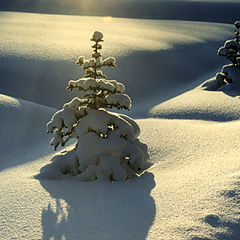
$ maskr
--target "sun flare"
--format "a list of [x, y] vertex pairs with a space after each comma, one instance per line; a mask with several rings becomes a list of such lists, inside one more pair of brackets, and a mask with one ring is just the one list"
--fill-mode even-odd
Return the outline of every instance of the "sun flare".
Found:
[[102, 18], [103, 22], [111, 22], [113, 18], [112, 16], [106, 16]]

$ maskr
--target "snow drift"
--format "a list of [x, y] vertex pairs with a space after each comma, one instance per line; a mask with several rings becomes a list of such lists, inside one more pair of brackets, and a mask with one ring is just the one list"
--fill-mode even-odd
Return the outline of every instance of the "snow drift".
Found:
[[7, 168], [13, 167], [17, 165], [26, 163], [33, 160], [45, 155], [51, 153], [51, 151], [46, 141], [49, 141], [49, 137], [46, 134], [45, 125], [49, 118], [53, 113], [54, 109], [44, 106], [37, 104], [32, 103], [21, 99], [18, 99], [0, 94], [0, 112], [1, 116], [0, 121], [1, 129], [0, 131], [2, 139], [0, 146], [0, 171]]

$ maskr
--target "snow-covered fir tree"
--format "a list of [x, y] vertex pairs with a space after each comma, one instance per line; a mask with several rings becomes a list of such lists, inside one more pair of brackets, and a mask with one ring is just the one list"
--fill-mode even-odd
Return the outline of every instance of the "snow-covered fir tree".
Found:
[[140, 129], [137, 123], [131, 118], [123, 114], [115, 113], [105, 110], [110, 108], [125, 109], [129, 110], [131, 107], [131, 100], [129, 96], [123, 93], [125, 90], [125, 86], [115, 80], [106, 80], [106, 76], [101, 70], [102, 67], [116, 67], [115, 58], [111, 57], [103, 59], [100, 50], [102, 49], [103, 35], [101, 32], [95, 31], [91, 39], [93, 51], [91, 59], [86, 59], [82, 55], [76, 63], [85, 71], [83, 78], [76, 80], [70, 80], [68, 84], [67, 89], [71, 91], [76, 90], [83, 92], [83, 96], [74, 98], [69, 102], [64, 104], [63, 108], [55, 113], [50, 121], [47, 125], [47, 131], [54, 134], [51, 143], [56, 150], [59, 145], [64, 146], [68, 140], [73, 138], [77, 139], [76, 146], [57, 155], [52, 159], [52, 163], [43, 168], [41, 174], [52, 178], [56, 178], [63, 174], [66, 175], [72, 175], [79, 179], [84, 181], [103, 180], [111, 181], [128, 180], [143, 170], [147, 160], [149, 158], [147, 145], [141, 142], [138, 138], [140, 134]]
[[218, 55], [227, 58], [230, 62], [231, 60], [231, 64], [223, 66], [222, 71], [216, 74], [216, 78], [215, 80], [217, 88], [218, 89], [225, 85], [226, 84], [234, 84], [239, 87], [240, 87], [240, 21], [237, 21], [233, 24], [235, 25], [234, 38], [235, 39], [227, 40], [224, 45], [218, 49]]
[[235, 37], [231, 40], [227, 40], [224, 45], [225, 46], [220, 47], [218, 51], [218, 55], [221, 56], [225, 57], [232, 62], [232, 63], [235, 67], [240, 68], [240, 29], [240, 21], [236, 21], [234, 25], [235, 25], [236, 29], [234, 32]]

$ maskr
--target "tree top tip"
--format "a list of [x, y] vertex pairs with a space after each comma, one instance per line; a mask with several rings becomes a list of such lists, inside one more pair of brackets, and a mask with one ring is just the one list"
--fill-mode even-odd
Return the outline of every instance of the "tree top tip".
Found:
[[103, 34], [102, 33], [98, 31], [94, 31], [91, 41], [100, 42], [98, 41], [103, 41]]
[[240, 27], [240, 21], [237, 21], [234, 23], [235, 27], [239, 29]]

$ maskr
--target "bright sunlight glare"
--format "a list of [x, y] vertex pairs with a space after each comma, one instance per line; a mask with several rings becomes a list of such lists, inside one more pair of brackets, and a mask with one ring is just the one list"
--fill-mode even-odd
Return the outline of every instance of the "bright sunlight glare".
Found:
[[113, 18], [111, 17], [113, 16], [107, 16], [102, 18], [104, 22], [111, 22]]

